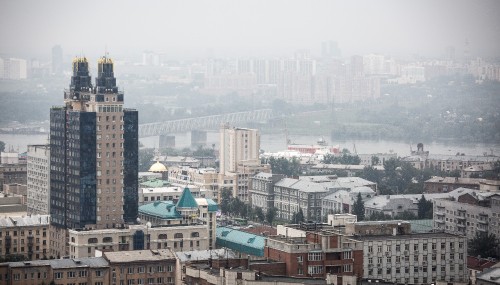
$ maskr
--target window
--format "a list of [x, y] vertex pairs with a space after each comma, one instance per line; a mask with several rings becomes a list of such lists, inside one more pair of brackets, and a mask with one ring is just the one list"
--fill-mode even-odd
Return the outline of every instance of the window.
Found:
[[79, 271], [79, 277], [87, 277], [87, 271]]
[[323, 272], [323, 266], [308, 266], [308, 274], [322, 274]]
[[71, 271], [67, 272], [67, 277], [70, 278], [75, 278], [76, 277], [76, 273], [74, 271]]
[[88, 241], [89, 244], [97, 243], [98, 241], [98, 239], [96, 238], [89, 238]]
[[98, 277], [102, 277], [102, 271], [100, 270], [96, 270], [95, 272], [95, 276]]
[[308, 254], [308, 260], [311, 261], [317, 261], [322, 260], [322, 252], [313, 252]]
[[175, 233], [174, 236], [174, 238], [178, 239], [179, 238], [183, 238], [183, 234], [181, 233]]
[[165, 270], [164, 266], [158, 266], [157, 268], [157, 272], [164, 272], [164, 268]]
[[128, 274], [133, 274], [134, 272], [134, 268], [133, 267], [129, 267], [128, 270]]
[[199, 232], [193, 232], [192, 234], [191, 232], [191, 237], [199, 237]]
[[144, 273], [145, 271], [144, 266], [140, 266], [139, 268], [138, 266], [138, 273]]
[[352, 253], [351, 251], [347, 251], [343, 253], [344, 257], [344, 259], [352, 259]]
[[62, 279], [63, 277], [63, 272], [55, 272], [54, 275], [54, 279]]
[[167, 239], [167, 234], [160, 234], [158, 237], [158, 239]]
[[135, 280], [134, 279], [130, 279], [127, 281], [127, 285], [134, 285], [135, 284]]
[[387, 268], [386, 269], [386, 274], [390, 275], [391, 273], [391, 268], [389, 267]]
[[350, 264], [345, 264], [343, 267], [343, 272], [352, 272], [352, 265]]

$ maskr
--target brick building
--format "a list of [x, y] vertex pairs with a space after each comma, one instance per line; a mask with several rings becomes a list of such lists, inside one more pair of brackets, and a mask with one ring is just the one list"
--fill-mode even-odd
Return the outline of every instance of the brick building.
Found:
[[285, 227], [278, 229], [278, 235], [268, 237], [264, 252], [266, 258], [277, 261], [282, 261], [286, 263], [286, 276], [293, 277], [311, 277], [326, 278], [326, 274], [332, 274], [340, 276], [355, 276], [360, 279], [363, 275], [363, 257], [362, 242], [357, 241], [355, 238], [347, 236], [332, 228], [321, 224], [300, 224], [302, 225]]
[[9, 260], [21, 257], [28, 260], [34, 260], [49, 257], [49, 221], [50, 217], [47, 215], [33, 215], [35, 216], [19, 217], [14, 217], [0, 218], [0, 259]]

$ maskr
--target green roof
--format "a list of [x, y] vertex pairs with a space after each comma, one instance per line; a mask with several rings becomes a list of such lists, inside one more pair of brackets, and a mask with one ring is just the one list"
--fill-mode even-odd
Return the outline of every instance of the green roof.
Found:
[[187, 187], [185, 188], [184, 188], [183, 192], [177, 203], [177, 208], [198, 208], [198, 205], [191, 193], [188, 187]]
[[144, 187], [155, 188], [156, 188], [167, 186], [171, 184], [166, 180], [156, 179], [152, 179], [144, 182], [141, 182], [140, 185]]
[[410, 223], [412, 233], [421, 233], [432, 232], [433, 230], [433, 220], [431, 219], [424, 219], [420, 220], [411, 220], [407, 221]]
[[225, 247], [234, 250], [238, 252], [246, 253], [255, 256], [264, 256], [265, 237], [249, 233], [235, 229], [224, 227], [217, 227], [216, 232], [216, 245], [219, 247]]
[[211, 212], [217, 212], [218, 210], [218, 204], [214, 201], [212, 199], [206, 198], [206, 199], [208, 206], [208, 211]]
[[181, 218], [181, 217], [177, 211], [176, 208], [175, 204], [171, 201], [155, 201], [155, 202], [140, 206], [138, 210], [141, 213], [150, 215], [158, 217], [162, 219], [177, 219]]

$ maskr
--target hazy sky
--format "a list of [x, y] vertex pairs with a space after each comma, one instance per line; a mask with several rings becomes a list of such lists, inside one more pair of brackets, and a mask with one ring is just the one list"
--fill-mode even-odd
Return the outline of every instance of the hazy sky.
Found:
[[309, 49], [319, 55], [321, 41], [336, 40], [344, 55], [377, 52], [398, 55], [443, 55], [446, 46], [455, 46], [457, 55], [463, 54], [465, 38], [469, 40], [472, 54], [500, 56], [500, 0], [425, 0], [307, 1], [239, 0], [209, 1], [172, 0], [164, 1], [50, 1], [0, 0], [0, 54], [49, 56], [51, 46], [61, 44], [66, 55], [74, 55], [82, 53], [89, 55], [102, 54], [106, 47], [112, 54], [139, 55], [145, 50], [164, 52], [175, 57], [204, 57], [211, 48], [218, 57], [230, 56], [289, 55], [298, 49]]

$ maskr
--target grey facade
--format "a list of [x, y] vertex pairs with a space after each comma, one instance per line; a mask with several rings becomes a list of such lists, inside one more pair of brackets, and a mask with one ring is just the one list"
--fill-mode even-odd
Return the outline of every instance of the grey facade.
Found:
[[250, 196], [250, 201], [253, 208], [259, 207], [263, 210], [264, 214], [269, 208], [274, 207], [274, 184], [280, 180], [284, 178], [284, 175], [278, 174], [274, 174], [261, 172], [251, 178], [251, 186], [249, 190]]

